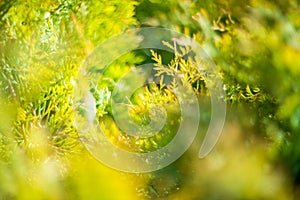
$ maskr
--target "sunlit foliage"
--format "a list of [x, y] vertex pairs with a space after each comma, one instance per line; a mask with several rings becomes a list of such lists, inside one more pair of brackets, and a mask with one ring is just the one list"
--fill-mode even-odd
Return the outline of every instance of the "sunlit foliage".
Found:
[[[51, 0], [19, 1], [2, 0], [0, 4], [0, 186], [0, 199], [221, 199], [300, 199], [300, 136], [300, 5], [299, 1], [264, 1], [260, 0], [238, 1], [169, 0], [165, 1], [151, 0], [130, 1], [112, 0]], [[168, 79], [176, 86], [175, 73], [181, 74], [183, 83], [192, 86], [201, 106], [201, 118], [198, 138], [190, 149], [178, 161], [159, 171], [147, 174], [128, 174], [117, 172], [104, 166], [89, 155], [80, 143], [73, 117], [73, 93], [78, 72], [84, 59], [103, 41], [132, 27], [166, 27], [188, 35], [200, 43], [205, 51], [214, 61], [223, 79], [226, 96], [223, 100], [228, 104], [228, 116], [220, 142], [210, 156], [202, 161], [197, 158], [199, 147], [209, 123], [211, 115], [206, 71], [198, 68], [197, 62], [189, 53], [189, 46], [161, 41], [167, 47], [174, 50], [174, 54], [152, 49], [148, 49], [129, 53], [119, 58], [100, 76], [98, 85], [89, 85], [96, 102], [96, 114], [98, 122], [111, 142], [129, 151], [148, 152], [164, 147], [174, 136], [181, 121], [178, 101], [172, 92], [172, 86], [165, 86]], [[157, 104], [165, 108], [168, 114], [165, 126], [157, 135], [147, 138], [132, 137], [119, 130], [114, 121], [110, 105], [111, 95], [118, 80], [133, 66], [148, 62], [154, 63], [153, 72], [161, 84], [150, 84], [140, 88], [128, 100], [129, 113], [135, 123], [141, 126], [149, 125], [150, 117], [160, 119], [161, 111], [151, 112], [151, 108]]]

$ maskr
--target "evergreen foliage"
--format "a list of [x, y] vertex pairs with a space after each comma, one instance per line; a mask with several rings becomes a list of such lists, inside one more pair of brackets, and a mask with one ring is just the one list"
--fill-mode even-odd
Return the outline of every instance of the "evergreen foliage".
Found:
[[[268, 1], [258, 0], [238, 1], [166, 0], [127, 0], [54, 0], [16, 1], [4, 0], [0, 3], [0, 189], [0, 199], [189, 199], [300, 199], [300, 135], [300, 2], [296, 0], [286, 1]], [[179, 103], [172, 91], [176, 85], [175, 74], [182, 74], [182, 83], [191, 85], [201, 104], [201, 121], [197, 141], [183, 157], [168, 167], [153, 173], [138, 175], [120, 173], [102, 166], [88, 154], [81, 143], [74, 123], [73, 108], [73, 94], [76, 87], [75, 81], [83, 61], [101, 42], [132, 27], [145, 27], [149, 26], [170, 28], [189, 36], [201, 44], [206, 53], [213, 59], [223, 80], [228, 108], [226, 125], [220, 142], [207, 160], [197, 160], [198, 147], [211, 118], [209, 99], [210, 95], [207, 85], [209, 75], [205, 69], [201, 71], [197, 67], [200, 61], [193, 58], [188, 45], [161, 41], [167, 47], [173, 50], [174, 54], [154, 49], [141, 50], [124, 55], [114, 62], [100, 77], [97, 85], [91, 85], [90, 89], [96, 101], [97, 120], [111, 142], [124, 149], [142, 153], [154, 151], [165, 146], [172, 140], [181, 122]], [[140, 127], [149, 124], [150, 118], [161, 119], [162, 112], [151, 113], [151, 108], [158, 104], [166, 109], [167, 116], [166, 123], [160, 132], [149, 138], [133, 137], [119, 130], [112, 115], [110, 101], [113, 90], [117, 82], [131, 67], [148, 62], [154, 63], [153, 72], [161, 84], [150, 84], [139, 89], [128, 100], [129, 114]], [[166, 81], [172, 81], [168, 87]]]

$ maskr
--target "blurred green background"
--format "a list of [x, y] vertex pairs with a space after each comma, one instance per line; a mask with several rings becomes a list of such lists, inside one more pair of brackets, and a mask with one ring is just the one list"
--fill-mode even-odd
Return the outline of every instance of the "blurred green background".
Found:
[[[300, 199], [300, 0], [275, 0], [271, 1], [255, 0], [240, 1], [232, 0], [226, 2], [219, 0], [208, 1], [194, 0], [127, 0], [46, 0], [22, 1], [0, 0], [0, 187], [0, 199], [175, 199]], [[207, 54], [213, 59], [223, 79], [227, 105], [227, 117], [222, 135], [213, 151], [205, 159], [198, 159], [198, 151], [210, 121], [210, 95], [206, 88], [207, 80], [186, 57], [173, 55], [160, 51], [137, 51], [125, 55], [113, 63], [110, 67], [100, 78], [97, 86], [92, 86], [91, 91], [96, 99], [97, 118], [112, 142], [128, 150], [142, 152], [152, 151], [166, 145], [174, 135], [180, 122], [179, 117], [178, 102], [167, 87], [160, 85], [145, 86], [131, 99], [132, 105], [131, 115], [139, 125], [148, 124], [149, 106], [153, 104], [163, 105], [169, 113], [168, 121], [162, 132], [149, 139], [131, 138], [119, 130], [113, 121], [109, 98], [115, 84], [122, 75], [135, 65], [151, 62], [158, 66], [154, 72], [173, 77], [159, 68], [159, 55], [172, 72], [176, 63], [182, 63], [176, 70], [183, 74], [186, 81], [192, 85], [201, 105], [201, 119], [197, 138], [189, 150], [178, 160], [166, 168], [148, 174], [132, 174], [119, 172], [105, 166], [92, 157], [82, 145], [73, 121], [73, 99], [74, 85], [80, 66], [89, 53], [106, 39], [129, 29], [149, 26], [169, 28], [190, 36], [202, 45]]]

